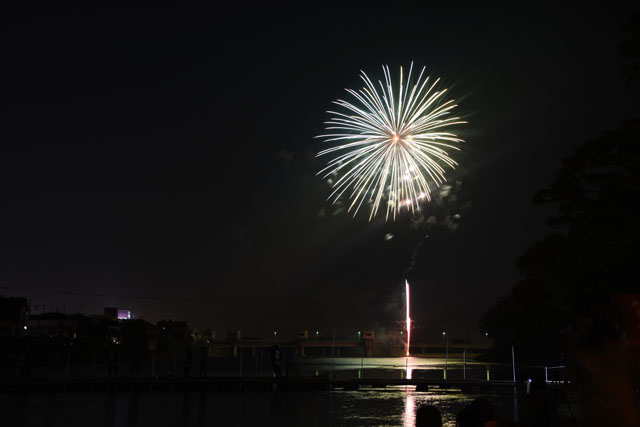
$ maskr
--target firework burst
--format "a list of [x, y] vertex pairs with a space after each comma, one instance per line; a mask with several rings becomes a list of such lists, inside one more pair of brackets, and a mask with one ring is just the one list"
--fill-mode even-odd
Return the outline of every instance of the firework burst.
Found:
[[344, 196], [348, 196], [348, 211], [354, 210], [354, 217], [365, 202], [371, 206], [369, 220], [374, 218], [382, 205], [386, 205], [386, 219], [395, 218], [402, 209], [412, 212], [420, 210], [421, 203], [431, 201], [431, 191], [445, 181], [445, 168], [454, 168], [457, 164], [449, 155], [449, 150], [460, 150], [456, 145], [464, 141], [450, 130], [465, 122], [451, 115], [451, 111], [457, 106], [454, 101], [445, 99], [446, 89], [438, 89], [439, 79], [431, 82], [423, 67], [416, 81], [412, 82], [413, 63], [405, 80], [401, 66], [398, 88], [394, 89], [388, 66], [383, 66], [384, 80], [375, 85], [363, 71], [360, 76], [365, 86], [359, 90], [345, 89], [355, 99], [354, 103], [338, 99], [334, 103], [346, 111], [327, 111], [332, 117], [325, 123], [327, 133], [317, 136], [333, 146], [319, 152], [316, 156], [335, 155], [318, 174], [326, 179], [331, 177], [332, 191], [329, 197], [334, 203]]

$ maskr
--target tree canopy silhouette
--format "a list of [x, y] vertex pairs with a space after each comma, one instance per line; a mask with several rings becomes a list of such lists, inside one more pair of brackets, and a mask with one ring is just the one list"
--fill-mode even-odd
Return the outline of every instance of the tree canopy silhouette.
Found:
[[[557, 213], [548, 220], [552, 232], [534, 244], [516, 262], [522, 278], [509, 295], [500, 300], [484, 314], [480, 326], [494, 337], [494, 354], [509, 354], [507, 350], [511, 344], [517, 344], [525, 355], [537, 360], [552, 353], [555, 360], [566, 341], [566, 335], [575, 319], [588, 313], [599, 303], [610, 300], [612, 294], [620, 292], [640, 292], [638, 269], [640, 262], [640, 217], [637, 206], [640, 206], [640, 118], [620, 124], [618, 129], [605, 132], [596, 139], [585, 142], [569, 157], [564, 160], [551, 185], [534, 195], [534, 203], [552, 205]], [[639, 82], [638, 61], [640, 54], [640, 16], [633, 19], [629, 27], [633, 31], [621, 49], [628, 59], [627, 75], [632, 82]]]

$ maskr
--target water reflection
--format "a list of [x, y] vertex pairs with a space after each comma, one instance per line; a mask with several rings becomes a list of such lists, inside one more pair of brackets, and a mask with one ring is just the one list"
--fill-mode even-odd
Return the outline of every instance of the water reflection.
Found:
[[139, 402], [139, 393], [135, 391], [130, 393], [129, 402], [128, 414], [127, 418], [129, 426], [134, 426], [138, 424]]
[[445, 426], [455, 426], [455, 415], [477, 397], [487, 397], [495, 405], [497, 413], [504, 419], [513, 419], [516, 402], [511, 392], [502, 395], [470, 394], [436, 389], [426, 392], [417, 392], [413, 386], [397, 386], [384, 390], [284, 392], [163, 391], [159, 392], [142, 391], [111, 393], [77, 393], [13, 395], [0, 395], [0, 411], [3, 415], [3, 425], [49, 425], [53, 427], [68, 427], [94, 425], [156, 427], [160, 425], [210, 426], [217, 425], [251, 426], [260, 425], [280, 425], [339, 426], [347, 427], [364, 426], [414, 426], [416, 409], [429, 403], [439, 409]]
[[105, 406], [104, 410], [106, 422], [106, 425], [113, 426], [115, 422], [117, 401], [117, 397], [116, 393], [108, 392], [106, 394], [104, 402]]
[[416, 409], [414, 392], [415, 391], [409, 390], [406, 392], [405, 403], [403, 418], [403, 423], [404, 427], [414, 427], [415, 423], [415, 411]]
[[206, 400], [206, 392], [202, 391], [199, 394], [199, 399], [197, 419], [197, 425], [200, 426], [204, 426], [206, 423], [206, 411], [207, 407]]
[[182, 416], [186, 419], [188, 419], [191, 411], [191, 392], [187, 390], [182, 392]]
[[513, 420], [516, 424], [519, 420], [518, 401], [517, 390], [514, 386], [513, 391], [513, 409], [514, 407], [513, 414]]

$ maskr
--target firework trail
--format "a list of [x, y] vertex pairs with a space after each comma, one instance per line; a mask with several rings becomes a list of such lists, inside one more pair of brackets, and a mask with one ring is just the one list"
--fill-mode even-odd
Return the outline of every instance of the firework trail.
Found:
[[407, 339], [406, 352], [406, 356], [410, 356], [410, 349], [411, 329], [410, 306], [410, 290], [409, 285], [407, 280], [405, 280], [406, 307], [406, 321]]
[[325, 179], [333, 175], [338, 176], [332, 183], [333, 190], [329, 197], [335, 203], [344, 195], [349, 195], [348, 211], [354, 210], [354, 217], [364, 202], [371, 205], [369, 220], [373, 219], [382, 205], [386, 205], [386, 219], [392, 216], [394, 220], [401, 209], [413, 212], [419, 211], [422, 203], [431, 200], [432, 190], [445, 182], [445, 167], [454, 168], [457, 164], [449, 155], [449, 150], [460, 150], [456, 145], [463, 141], [448, 129], [465, 122], [449, 115], [456, 106], [453, 100], [445, 100], [446, 89], [438, 89], [439, 78], [429, 85], [430, 77], [424, 75], [426, 67], [422, 68], [414, 84], [412, 81], [413, 63], [406, 78], [401, 67], [398, 87], [394, 89], [388, 66], [383, 66], [384, 80], [375, 85], [363, 71], [361, 77], [365, 86], [359, 90], [345, 89], [355, 99], [354, 103], [338, 99], [333, 103], [343, 108], [346, 112], [328, 111], [331, 116], [325, 124], [327, 133], [319, 136], [326, 142], [338, 144], [319, 152], [317, 156], [336, 154], [318, 174]]

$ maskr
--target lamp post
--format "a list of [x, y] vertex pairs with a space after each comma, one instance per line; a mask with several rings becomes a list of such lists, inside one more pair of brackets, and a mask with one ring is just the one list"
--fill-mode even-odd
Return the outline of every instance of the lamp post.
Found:
[[316, 331], [316, 339], [318, 342], [319, 336], [319, 331]]
[[488, 332], [485, 332], [485, 343], [488, 347]]
[[275, 341], [276, 341], [277, 335], [277, 331], [275, 331], [273, 332], [274, 340]]
[[[363, 373], [363, 364], [364, 350], [364, 346], [362, 347], [361, 360], [361, 368], [358, 374], [358, 379], [362, 379]], [[358, 338], [358, 342], [362, 341], [361, 340], [361, 331], [359, 331], [357, 332]]]

